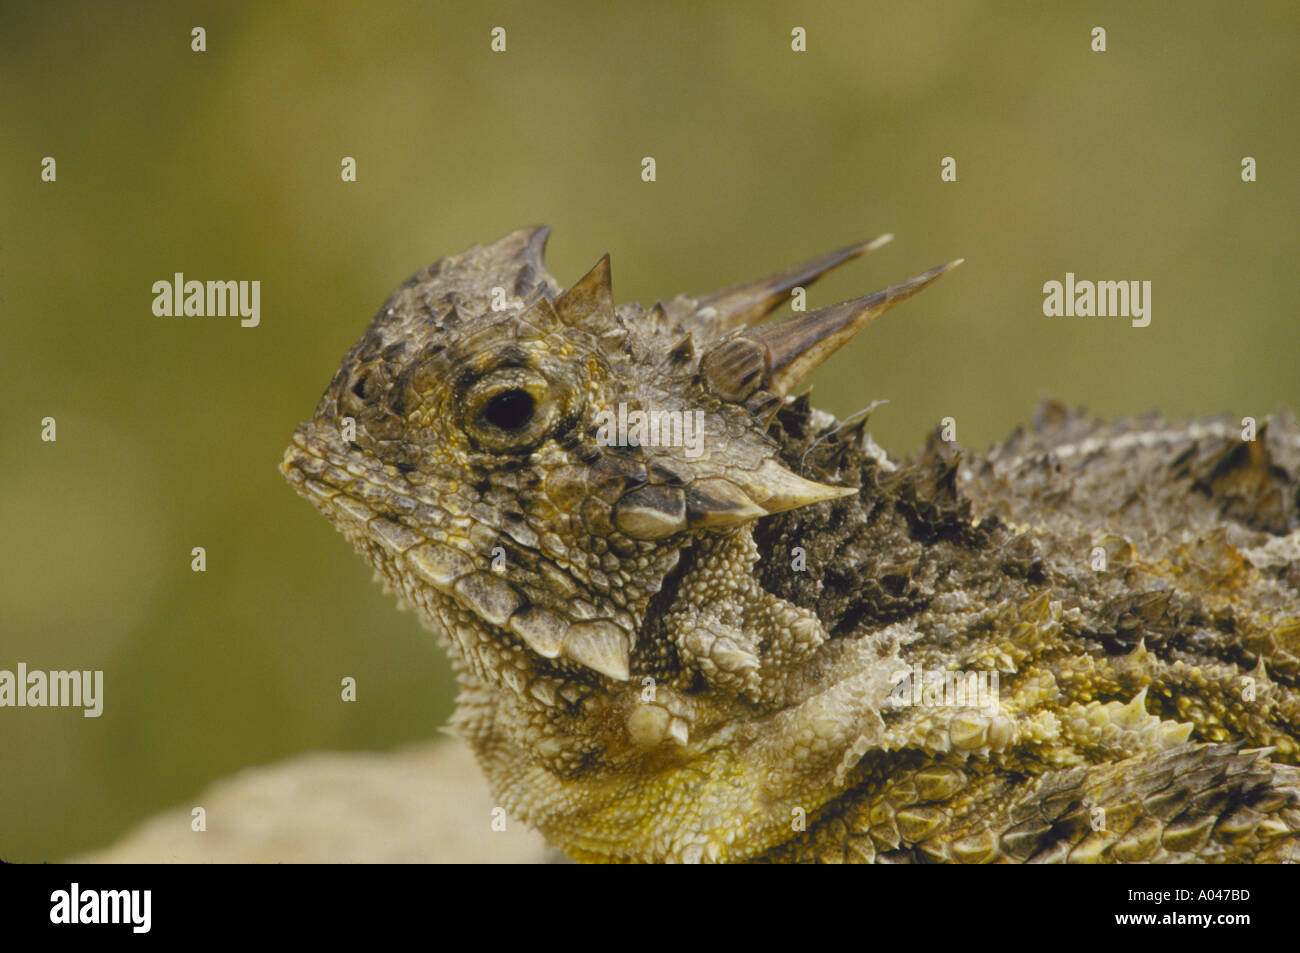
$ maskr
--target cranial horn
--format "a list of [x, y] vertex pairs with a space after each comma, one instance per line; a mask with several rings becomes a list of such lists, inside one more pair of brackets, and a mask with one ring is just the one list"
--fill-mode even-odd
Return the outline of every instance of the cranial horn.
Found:
[[585, 326], [593, 330], [599, 330], [613, 323], [615, 314], [610, 272], [610, 256], [606, 253], [590, 271], [555, 300], [555, 307], [561, 318], [568, 324]]
[[958, 259], [876, 293], [811, 312], [751, 328], [716, 345], [701, 360], [700, 371], [704, 380], [717, 395], [729, 401], [741, 402], [760, 387], [780, 396], [787, 395], [827, 358], [875, 318], [897, 303], [913, 295], [962, 262]]
[[786, 396], [818, 366], [870, 322], [899, 302], [912, 296], [964, 261], [957, 259], [876, 293], [806, 314], [754, 328], [748, 334], [765, 346], [768, 354], [768, 375], [764, 383], [765, 389]]
[[794, 288], [808, 285], [833, 269], [891, 241], [894, 236], [886, 234], [866, 242], [848, 246], [820, 255], [784, 270], [753, 281], [746, 282], [699, 297], [698, 321], [707, 317], [699, 312], [712, 308], [713, 314], [707, 316], [710, 331], [715, 334], [757, 321], [781, 305]]

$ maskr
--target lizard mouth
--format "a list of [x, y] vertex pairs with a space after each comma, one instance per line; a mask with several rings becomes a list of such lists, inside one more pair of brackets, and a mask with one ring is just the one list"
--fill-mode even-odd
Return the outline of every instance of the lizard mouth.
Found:
[[[472, 517], [455, 520], [440, 513], [442, 539], [410, 526], [411, 518], [401, 510], [420, 506], [415, 490], [399, 472], [333, 451], [309, 422], [295, 432], [293, 444], [286, 450], [280, 468], [286, 479], [348, 537], [406, 603], [420, 612], [437, 634], [459, 643], [466, 664], [481, 677], [495, 681], [521, 678], [533, 667], [517, 652], [505, 652], [510, 664], [502, 665], [494, 643], [522, 644], [543, 666], [549, 661], [570, 661], [618, 682], [630, 678], [630, 654], [636, 626], [627, 612], [611, 612], [608, 616], [575, 618], [541, 606], [493, 564], [493, 556], [474, 556], [467, 545], [474, 529]], [[554, 581], [565, 574], [567, 588], [579, 593], [578, 583], [557, 567], [551, 567], [548, 578]], [[425, 589], [445, 600], [433, 606]], [[465, 547], [452, 543], [453, 536], [465, 537]], [[465, 613], [471, 613], [476, 623], [471, 625]]]

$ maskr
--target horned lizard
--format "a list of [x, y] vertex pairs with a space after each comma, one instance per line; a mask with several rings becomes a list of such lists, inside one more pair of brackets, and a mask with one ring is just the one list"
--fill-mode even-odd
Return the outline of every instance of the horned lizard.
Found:
[[608, 256], [565, 291], [543, 265], [547, 228], [527, 228], [433, 264], [396, 289], [347, 357], [285, 454], [281, 471], [354, 545], [446, 648], [461, 686], [452, 725], [473, 749], [499, 803], [574, 859], [614, 861], [1285, 861], [1300, 852], [1300, 535], [1297, 531], [1300, 430], [1291, 418], [1173, 424], [1156, 417], [1104, 425], [1048, 402], [1035, 425], [980, 456], [934, 435], [914, 460], [891, 460], [859, 421], [845, 424], [792, 395], [815, 367], [880, 313], [934, 281], [956, 261], [870, 296], [760, 324], [798, 288], [888, 239], [846, 247], [760, 280], [646, 307], [613, 301]]

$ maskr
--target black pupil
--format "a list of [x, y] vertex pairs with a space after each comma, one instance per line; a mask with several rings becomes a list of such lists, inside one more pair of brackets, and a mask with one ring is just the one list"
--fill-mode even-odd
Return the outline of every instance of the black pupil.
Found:
[[518, 429], [528, 423], [532, 418], [535, 407], [534, 399], [528, 392], [521, 389], [512, 389], [497, 394], [490, 398], [483, 412], [484, 419], [495, 427], [510, 431]]

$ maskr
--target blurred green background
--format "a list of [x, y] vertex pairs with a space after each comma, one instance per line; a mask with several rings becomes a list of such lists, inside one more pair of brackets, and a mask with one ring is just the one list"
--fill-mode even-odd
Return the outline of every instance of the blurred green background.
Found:
[[[276, 473], [281, 451], [391, 287], [428, 262], [528, 223], [551, 223], [550, 270], [567, 285], [608, 250], [620, 301], [713, 289], [888, 230], [897, 241], [814, 288], [810, 307], [871, 291], [958, 255], [968, 264], [867, 331], [815, 378], [816, 402], [841, 415], [887, 397], [871, 422], [876, 439], [897, 455], [914, 451], [941, 416], [956, 417], [960, 443], [977, 449], [1009, 433], [1048, 394], [1106, 415], [1263, 415], [1300, 404], [1296, 271], [1300, 5], [1293, 3], [908, 3], [599, 3], [113, 4], [6, 3], [0, 7], [0, 305], [3, 309], [0, 667], [104, 669], [106, 709], [97, 721], [70, 709], [0, 709], [0, 858], [49, 861], [108, 843], [149, 813], [191, 797], [212, 779], [309, 748], [380, 749], [435, 734], [450, 710], [454, 685], [433, 640], [372, 583], [368, 567]], [[178, 271], [194, 278], [262, 281], [262, 326], [243, 330], [236, 319], [153, 317], [151, 284]], [[1153, 323], [1141, 330], [1118, 318], [1044, 318], [1042, 284], [1070, 270], [1081, 278], [1151, 280]], [[339, 702], [342, 676], [358, 678], [359, 701]], [[340, 182], [342, 156], [358, 159], [358, 182]], [[958, 182], [940, 182], [941, 157], [957, 158]], [[1258, 183], [1239, 180], [1244, 155], [1258, 159]], [[191, 547], [207, 547], [207, 573], [190, 571]], [[57, 183], [40, 182], [40, 159], [57, 158]], [[207, 53], [190, 52], [191, 27], [207, 29]], [[42, 417], [57, 418], [57, 443], [38, 439]], [[507, 28], [507, 52], [489, 50], [491, 27]], [[1090, 51], [1090, 29], [1106, 27], [1108, 52]], [[659, 180], [642, 183], [640, 159], [655, 156]], [[790, 51], [792, 27], [807, 29], [807, 53]]]

